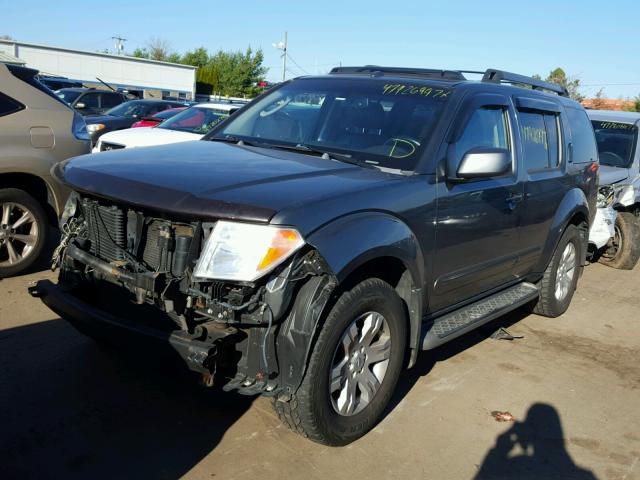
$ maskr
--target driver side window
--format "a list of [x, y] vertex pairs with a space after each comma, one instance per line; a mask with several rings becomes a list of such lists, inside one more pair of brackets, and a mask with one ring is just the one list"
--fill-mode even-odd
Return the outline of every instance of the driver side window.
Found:
[[509, 145], [507, 131], [506, 113], [504, 109], [499, 107], [481, 107], [474, 112], [465, 128], [464, 132], [456, 144], [456, 151], [460, 160], [470, 149], [480, 147], [491, 147], [496, 148], [509, 149]]

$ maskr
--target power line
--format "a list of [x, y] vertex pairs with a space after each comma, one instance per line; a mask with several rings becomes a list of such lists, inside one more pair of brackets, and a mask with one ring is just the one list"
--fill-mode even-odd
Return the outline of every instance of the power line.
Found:
[[295, 66], [305, 74], [307, 75], [311, 75], [310, 73], [303, 68], [292, 58], [290, 54], [286, 53], [287, 56]]
[[119, 36], [115, 36], [111, 37], [116, 42], [115, 45], [116, 54], [119, 55], [123, 55], [124, 51], [124, 42], [128, 40]]

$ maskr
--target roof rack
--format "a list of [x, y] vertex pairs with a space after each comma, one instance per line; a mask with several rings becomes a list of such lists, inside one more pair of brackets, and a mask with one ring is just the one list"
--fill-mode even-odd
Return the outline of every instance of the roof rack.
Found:
[[481, 82], [499, 84], [503, 83], [515, 85], [521, 85], [528, 86], [535, 90], [544, 90], [552, 92], [565, 97], [569, 96], [567, 89], [561, 85], [536, 79], [531, 77], [495, 69], [488, 69], [485, 71], [428, 69], [420, 68], [386, 67], [371, 65], [357, 67], [335, 67], [329, 72], [332, 74], [342, 74], [378, 76], [393, 75], [406, 76], [454, 81], [463, 81], [467, 80], [463, 73], [478, 74], [483, 76]]
[[432, 69], [414, 68], [388, 67], [370, 65], [359, 67], [335, 67], [329, 72], [332, 74], [361, 74], [374, 76], [391, 75], [396, 75], [447, 80], [462, 81], [467, 80], [462, 73], [458, 71]]
[[556, 93], [561, 96], [569, 97], [569, 94], [566, 88], [560, 85], [526, 76], [499, 70], [495, 69], [487, 69], [482, 78], [482, 82], [489, 83], [505, 83], [517, 85], [524, 85], [532, 87], [535, 90], [546, 90]]

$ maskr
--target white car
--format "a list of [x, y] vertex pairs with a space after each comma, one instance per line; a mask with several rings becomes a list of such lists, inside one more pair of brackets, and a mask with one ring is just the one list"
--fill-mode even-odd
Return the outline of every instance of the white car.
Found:
[[235, 104], [201, 103], [186, 109], [156, 126], [125, 129], [107, 133], [101, 136], [93, 149], [94, 153], [111, 150], [126, 148], [160, 145], [196, 140], [200, 139], [216, 125], [242, 106]]

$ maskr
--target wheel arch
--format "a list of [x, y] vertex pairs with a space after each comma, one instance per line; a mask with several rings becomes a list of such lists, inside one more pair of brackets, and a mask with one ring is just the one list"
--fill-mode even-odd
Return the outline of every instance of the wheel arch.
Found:
[[562, 236], [568, 225], [574, 225], [578, 227], [581, 233], [583, 246], [583, 252], [586, 256], [591, 215], [587, 199], [583, 191], [577, 188], [575, 188], [566, 193], [557, 210], [549, 229], [549, 234], [545, 243], [540, 260], [534, 271], [539, 272], [544, 272], [553, 255], [558, 244]]
[[14, 188], [23, 190], [34, 198], [41, 204], [47, 215], [47, 219], [51, 226], [57, 226], [57, 212], [60, 208], [59, 201], [50, 185], [41, 177], [33, 174], [20, 172], [10, 173], [0, 173], [0, 189], [5, 188]]

